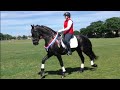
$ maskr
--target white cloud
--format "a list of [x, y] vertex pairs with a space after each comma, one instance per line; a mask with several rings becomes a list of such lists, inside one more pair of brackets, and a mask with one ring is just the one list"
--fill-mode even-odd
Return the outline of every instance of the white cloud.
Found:
[[[74, 16], [75, 22], [86, 22], [91, 21], [104, 20], [108, 18], [115, 17], [120, 17], [120, 11], [100, 11], [98, 12], [98, 11], [91, 14], [81, 15], [80, 14], [77, 18], [75, 17]], [[92, 12], [93, 12], [93, 11], [92, 10]]]
[[[10, 26], [14, 25], [12, 26], [17, 25], [25, 25], [29, 24], [27, 25], [32, 24], [48, 24], [46, 25], [51, 24], [53, 24], [51, 23], [55, 24], [59, 23], [58, 24], [61, 22], [63, 22], [63, 17], [59, 17], [55, 16], [54, 18], [53, 14], [54, 16], [54, 13], [63, 12], [61, 11], [47, 11], [49, 12], [45, 11], [39, 11], [41, 12], [35, 11], [31, 11], [33, 12], [20, 12], [16, 13], [18, 12], [15, 12], [11, 13], [13, 12], [7, 13], [8, 12], [3, 12], [1, 19], [1, 25], [4, 26], [8, 26], [12, 25]], [[38, 15], [42, 15], [38, 17], [35, 16]], [[49, 15], [51, 14], [52, 16]], [[46, 15], [48, 16], [43, 16]], [[51, 17], [53, 18], [48, 18]], [[32, 17], [29, 17], [30, 16]], [[8, 18], [10, 19], [7, 19]]]
[[42, 16], [53, 15], [58, 13], [62, 13], [64, 11], [8, 11], [6, 12], [2, 12], [1, 14], [1, 18], [4, 19], [18, 18], [25, 18], [38, 16]]

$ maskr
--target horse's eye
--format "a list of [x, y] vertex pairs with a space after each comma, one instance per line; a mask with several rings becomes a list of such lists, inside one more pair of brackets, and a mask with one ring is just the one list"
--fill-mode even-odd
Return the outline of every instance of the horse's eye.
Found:
[[38, 30], [34, 29], [35, 32]]
[[32, 37], [34, 37], [34, 34], [32, 34]]

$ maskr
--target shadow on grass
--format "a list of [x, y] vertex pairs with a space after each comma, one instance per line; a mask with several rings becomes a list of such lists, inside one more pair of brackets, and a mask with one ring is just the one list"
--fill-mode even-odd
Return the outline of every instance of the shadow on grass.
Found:
[[[60, 68], [59, 70], [53, 71], [45, 71], [45, 75], [42, 77], [40, 78], [43, 79], [47, 76], [50, 75], [62, 75], [62, 70]], [[69, 75], [73, 73], [74, 72], [80, 72], [80, 67], [70, 68], [72, 67], [67, 67], [66, 70], [66, 74]], [[84, 67], [84, 71], [88, 70], [93, 71], [97, 70], [95, 69], [97, 68], [89, 67]], [[40, 75], [40, 71], [38, 74]], [[83, 73], [84, 73], [84, 72], [83, 71]]]
[[[66, 72], [68, 75], [73, 73], [74, 72], [79, 72], [80, 71], [80, 67], [76, 67], [74, 68], [68, 67], [67, 69], [66, 67]], [[60, 68], [59, 70], [53, 71], [46, 71], [44, 72], [52, 75], [61, 75], [62, 71]], [[97, 68], [89, 67], [84, 67], [84, 71], [88, 70], [93, 71], [97, 70], [95, 69]], [[83, 71], [83, 73], [84, 73], [84, 72]], [[47, 76], [47, 75], [46, 74], [46, 76]]]

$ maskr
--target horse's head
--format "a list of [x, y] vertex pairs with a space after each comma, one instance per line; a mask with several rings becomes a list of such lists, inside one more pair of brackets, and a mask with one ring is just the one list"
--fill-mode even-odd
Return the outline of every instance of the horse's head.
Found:
[[56, 33], [56, 32], [51, 29], [51, 28], [41, 25], [42, 26], [38, 25], [34, 26], [35, 25], [31, 25], [32, 29], [31, 28], [32, 40], [34, 45], [38, 45], [39, 44], [39, 40], [42, 39], [46, 39], [46, 41], [49, 41], [49, 39], [52, 39]]
[[32, 37], [32, 41], [34, 45], [38, 45], [39, 43], [39, 39], [42, 37], [39, 32], [37, 26], [31, 25], [32, 29], [31, 30]]

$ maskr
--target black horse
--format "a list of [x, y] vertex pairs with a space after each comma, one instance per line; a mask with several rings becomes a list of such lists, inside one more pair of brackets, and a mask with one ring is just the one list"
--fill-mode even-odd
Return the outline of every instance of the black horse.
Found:
[[[62, 77], [66, 76], [65, 75], [66, 69], [65, 71], [64, 65], [62, 60], [61, 55], [63, 55], [67, 54], [67, 50], [66, 49], [62, 47], [61, 42], [60, 44], [61, 35], [60, 35], [56, 32], [50, 28], [46, 26], [40, 25], [42, 26], [38, 25], [34, 26], [35, 25], [31, 25], [32, 29], [31, 30], [32, 37], [32, 41], [34, 45], [38, 45], [39, 44], [39, 40], [42, 39], [46, 40], [45, 41], [45, 46], [47, 53], [47, 54], [42, 60], [41, 69], [41, 73], [40, 71], [41, 76], [44, 76], [44, 65], [47, 59], [54, 55], [56, 56], [59, 61], [60, 65], [62, 69]], [[82, 62], [80, 70], [80, 72], [83, 72], [84, 70], [84, 57], [82, 53], [83, 52], [90, 58], [91, 62], [91, 66], [96, 67], [98, 66], [95, 63], [94, 65], [94, 60], [98, 58], [97, 57], [92, 50], [92, 45], [89, 39], [86, 37], [82, 35], [76, 35], [78, 43], [78, 46], [75, 48], [70, 49], [73, 51], [71, 52], [77, 51], [77, 52], [80, 57]]]

